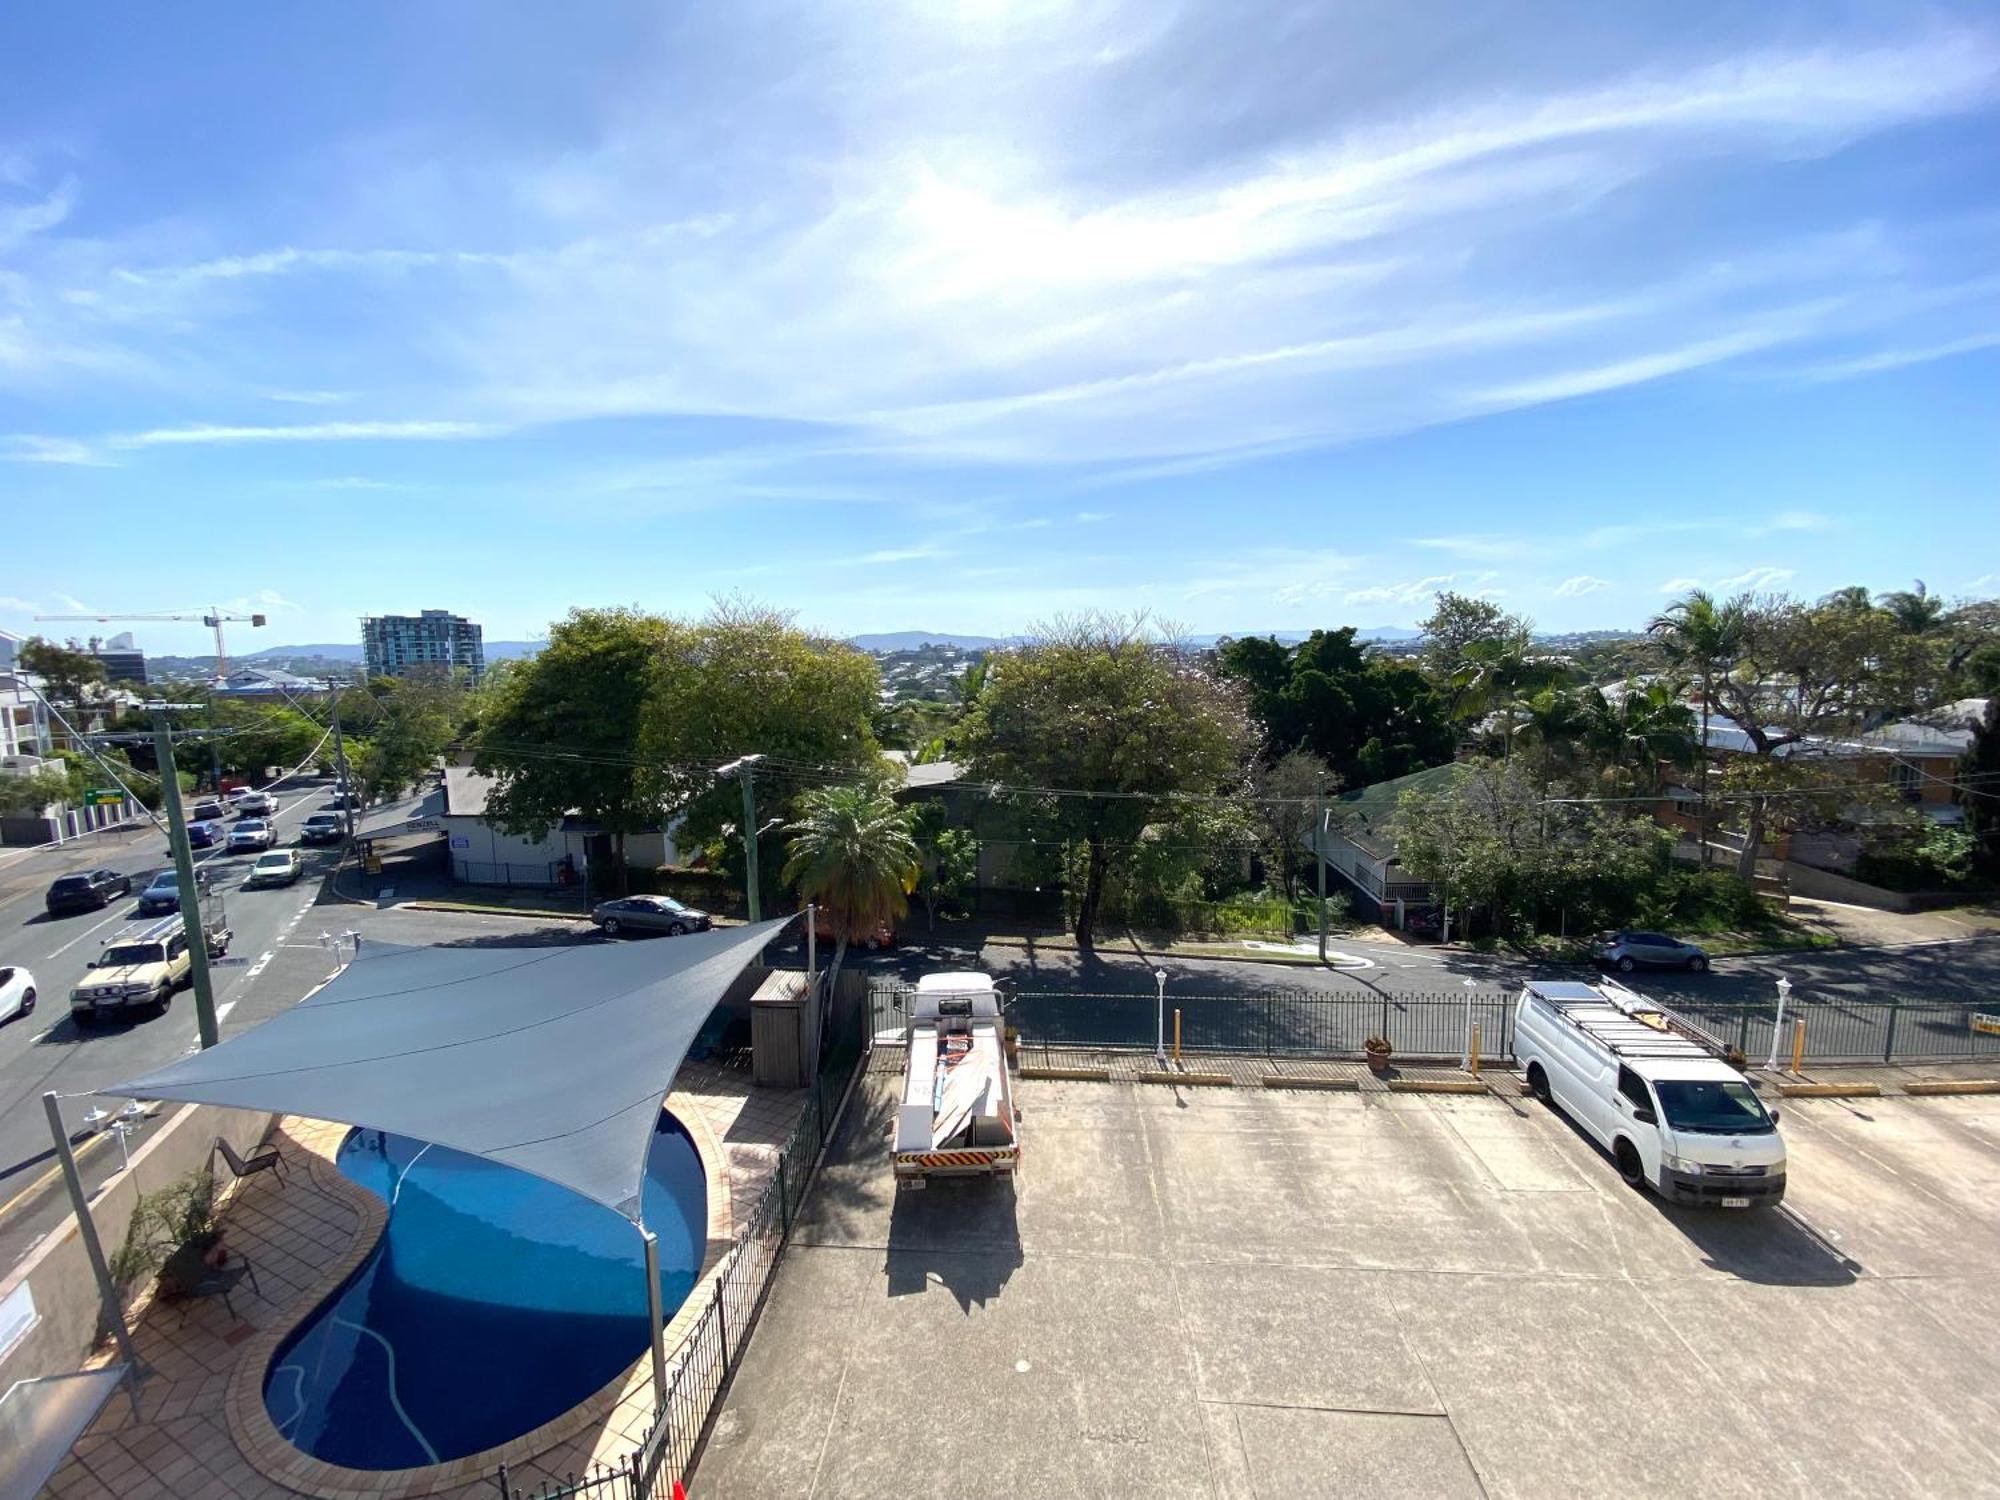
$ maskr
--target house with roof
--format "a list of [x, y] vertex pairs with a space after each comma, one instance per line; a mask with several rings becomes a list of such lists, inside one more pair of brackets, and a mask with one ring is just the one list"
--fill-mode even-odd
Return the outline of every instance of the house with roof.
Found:
[[[451, 878], [473, 884], [550, 888], [586, 884], [592, 866], [608, 867], [615, 858], [616, 839], [593, 821], [572, 811], [538, 839], [507, 832], [489, 816], [488, 805], [496, 779], [469, 766], [447, 766], [443, 773], [443, 794], [435, 818], [445, 835]], [[628, 869], [654, 869], [680, 862], [671, 827], [631, 833], [625, 837], [625, 864]]]
[[1333, 801], [1329, 830], [1310, 840], [1328, 868], [1352, 889], [1356, 907], [1367, 915], [1400, 927], [1410, 914], [1429, 908], [1434, 902], [1433, 888], [1401, 867], [1394, 822], [1402, 796], [1409, 791], [1445, 789], [1455, 785], [1466, 772], [1463, 764], [1449, 763], [1347, 792]]

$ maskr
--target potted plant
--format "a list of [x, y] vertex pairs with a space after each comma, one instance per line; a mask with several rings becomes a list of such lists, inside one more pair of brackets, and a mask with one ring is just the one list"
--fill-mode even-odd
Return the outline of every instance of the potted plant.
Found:
[[1369, 1035], [1364, 1042], [1364, 1050], [1369, 1068], [1378, 1075], [1386, 1072], [1393, 1049], [1389, 1039], [1379, 1035]]

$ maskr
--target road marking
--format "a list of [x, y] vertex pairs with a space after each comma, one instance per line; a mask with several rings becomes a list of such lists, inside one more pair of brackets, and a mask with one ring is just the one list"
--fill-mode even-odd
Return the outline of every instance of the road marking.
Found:
[[228, 1016], [235, 1007], [236, 1002], [232, 1000], [223, 1003], [216, 1008], [215, 1016], [218, 1027]]
[[59, 956], [96, 931], [112, 922], [126, 919], [127, 914], [121, 911], [111, 913], [47, 955], [50, 960]]
[[260, 975], [273, 956], [273, 951], [265, 951], [250, 967], [245, 977], [246, 981], [253, 980]]

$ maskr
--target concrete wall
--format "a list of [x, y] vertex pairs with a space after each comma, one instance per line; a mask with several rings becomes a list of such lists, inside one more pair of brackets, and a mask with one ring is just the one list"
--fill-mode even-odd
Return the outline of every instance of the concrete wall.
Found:
[[[93, 1271], [74, 1217], [68, 1217], [0, 1280], [0, 1300], [27, 1283], [39, 1320], [0, 1362], [0, 1390], [18, 1380], [70, 1372], [80, 1367], [98, 1335], [101, 1304]], [[132, 1210], [140, 1197], [164, 1188], [206, 1164], [219, 1134], [245, 1155], [266, 1137], [275, 1118], [271, 1114], [198, 1105], [166, 1106], [138, 1140], [129, 1168], [114, 1175], [100, 1188], [89, 1209], [108, 1258], [124, 1241]], [[215, 1162], [219, 1186], [226, 1189], [232, 1180], [225, 1163]], [[81, 1115], [83, 1102], [66, 1100], [66, 1113]], [[116, 1150], [109, 1142], [96, 1151]]]
[[1784, 867], [1793, 895], [1906, 913], [1964, 898], [1941, 895], [1928, 898], [1918, 894], [1896, 892], [1856, 880], [1850, 877], [1796, 862], [1790, 862]]

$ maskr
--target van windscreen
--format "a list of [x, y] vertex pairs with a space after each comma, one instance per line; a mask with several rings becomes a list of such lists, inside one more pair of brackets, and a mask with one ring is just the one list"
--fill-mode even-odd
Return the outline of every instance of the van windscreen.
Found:
[[1655, 1080], [1654, 1086], [1670, 1127], [1677, 1131], [1729, 1134], [1764, 1132], [1775, 1129], [1759, 1099], [1747, 1084], [1740, 1081]]

